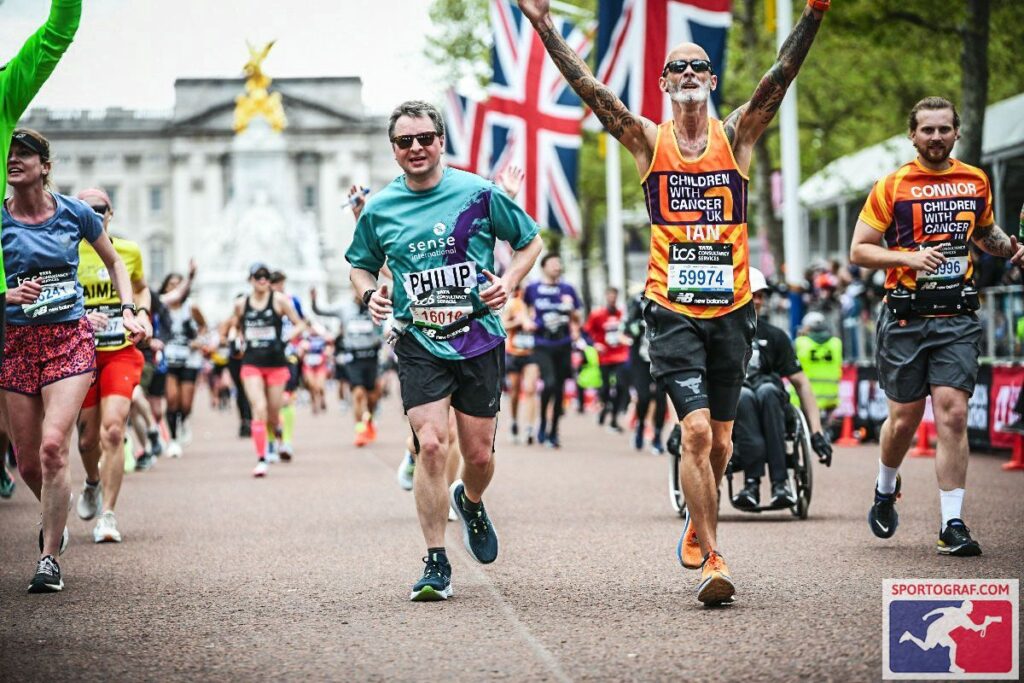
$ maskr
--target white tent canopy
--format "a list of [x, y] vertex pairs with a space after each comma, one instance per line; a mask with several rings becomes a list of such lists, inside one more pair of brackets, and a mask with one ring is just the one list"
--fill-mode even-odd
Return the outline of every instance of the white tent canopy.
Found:
[[[914, 158], [915, 150], [904, 133], [880, 143], [835, 160], [801, 184], [799, 195], [801, 205], [808, 209], [823, 208], [866, 194], [876, 180]], [[987, 107], [983, 134], [982, 163], [989, 164], [1012, 156], [1024, 154], [1024, 92]]]

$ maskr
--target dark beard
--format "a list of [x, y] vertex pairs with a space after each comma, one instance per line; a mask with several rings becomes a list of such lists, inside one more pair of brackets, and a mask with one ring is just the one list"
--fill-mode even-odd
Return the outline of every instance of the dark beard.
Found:
[[[934, 149], [926, 145], [922, 147], [915, 145], [916, 150], [921, 157], [932, 163], [940, 163], [947, 160], [952, 152], [953, 146], [951, 146], [947, 149], [943, 148], [940, 150], [936, 148]], [[935, 154], [942, 154], [936, 158]]]

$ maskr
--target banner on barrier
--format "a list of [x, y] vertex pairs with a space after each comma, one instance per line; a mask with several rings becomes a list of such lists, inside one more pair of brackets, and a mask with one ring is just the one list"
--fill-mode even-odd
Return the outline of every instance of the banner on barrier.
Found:
[[991, 367], [990, 414], [990, 444], [992, 448], [1012, 448], [1015, 434], [1003, 430], [1005, 426], [1017, 420], [1020, 416], [1013, 410], [1024, 382], [1024, 367]]

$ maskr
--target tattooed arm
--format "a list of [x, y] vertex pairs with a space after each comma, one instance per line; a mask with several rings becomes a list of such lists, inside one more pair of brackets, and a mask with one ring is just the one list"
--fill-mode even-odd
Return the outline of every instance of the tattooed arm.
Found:
[[1014, 265], [1021, 266], [1024, 262], [1024, 244], [1018, 243], [1016, 236], [1008, 236], [998, 225], [994, 224], [984, 227], [976, 227], [972, 234], [972, 239], [981, 250], [998, 257], [1010, 259]]
[[550, 14], [550, 0], [518, 0], [519, 7], [535, 28], [553, 61], [573, 89], [592, 110], [607, 130], [621, 142], [633, 155], [641, 174], [646, 172], [650, 164], [657, 133], [657, 126], [650, 121], [629, 111], [617, 96], [606, 86], [596, 79], [585, 62], [572, 50], [555, 26]]
[[762, 78], [749, 101], [732, 112], [723, 122], [726, 133], [732, 144], [737, 161], [742, 169], [749, 168], [753, 145], [764, 132], [780, 107], [789, 86], [795, 78], [809, 50], [824, 17], [824, 13], [808, 5], [780, 49], [776, 62]]

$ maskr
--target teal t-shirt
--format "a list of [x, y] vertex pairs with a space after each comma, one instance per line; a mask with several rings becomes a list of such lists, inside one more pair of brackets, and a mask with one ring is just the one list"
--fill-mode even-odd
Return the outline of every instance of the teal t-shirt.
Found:
[[345, 256], [351, 266], [377, 274], [386, 261], [395, 277], [392, 297], [395, 319], [408, 325], [408, 330], [426, 349], [440, 358], [454, 360], [475, 357], [503, 343], [505, 332], [499, 317], [488, 310], [478, 294], [490, 284], [480, 271], [494, 269], [494, 248], [496, 240], [508, 241], [515, 250], [523, 249], [538, 233], [538, 226], [525, 212], [492, 183], [472, 173], [446, 168], [440, 183], [432, 189], [420, 192], [409, 190], [402, 175], [369, 200], [357, 224], [353, 241]]

